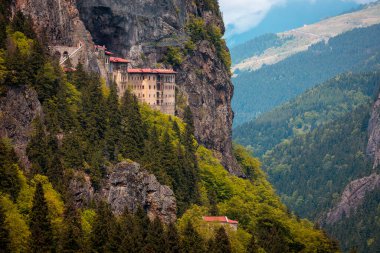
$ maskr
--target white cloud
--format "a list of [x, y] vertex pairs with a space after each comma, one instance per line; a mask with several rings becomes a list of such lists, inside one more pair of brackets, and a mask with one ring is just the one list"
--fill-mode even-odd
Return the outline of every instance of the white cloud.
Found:
[[273, 6], [281, 5], [286, 3], [286, 0], [219, 0], [220, 5], [223, 13], [224, 19], [225, 24], [229, 27], [229, 33], [231, 34], [242, 33], [259, 24]]
[[[267, 14], [273, 7], [286, 4], [287, 2], [293, 0], [219, 0], [220, 6], [223, 13], [225, 23], [228, 27], [228, 32], [227, 36], [234, 34], [242, 33], [256, 26], [264, 19]], [[377, 0], [339, 0], [342, 1], [349, 1], [358, 3], [363, 4], [376, 1]], [[307, 1], [314, 3], [319, 0], [302, 0]]]

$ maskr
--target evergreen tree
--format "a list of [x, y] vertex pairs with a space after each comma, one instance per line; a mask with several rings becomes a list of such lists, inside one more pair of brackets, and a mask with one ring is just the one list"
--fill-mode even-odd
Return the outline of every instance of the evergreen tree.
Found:
[[122, 253], [122, 252], [137, 253], [143, 252], [144, 244], [144, 233], [142, 224], [139, 222], [138, 218], [134, 215], [129, 213], [127, 209], [126, 209], [121, 218], [121, 229], [123, 237], [120, 246], [119, 252]]
[[21, 187], [18, 175], [17, 157], [11, 145], [10, 140], [6, 139], [0, 139], [0, 192], [11, 194], [10, 195], [13, 200], [16, 200]]
[[230, 253], [232, 252], [231, 247], [231, 245], [227, 234], [224, 227], [222, 225], [217, 231], [215, 238], [215, 248], [214, 252], [217, 253]]
[[166, 247], [167, 245], [166, 253], [177, 253], [181, 252], [180, 244], [180, 240], [178, 232], [176, 227], [175, 224], [171, 223], [170, 223], [167, 228], [166, 237]]
[[255, 240], [255, 236], [252, 234], [251, 238], [247, 247], [247, 253], [256, 253], [260, 252], [258, 250], [258, 245], [257, 245]]
[[101, 201], [97, 208], [97, 214], [93, 225], [92, 232], [91, 240], [92, 244], [92, 249], [96, 252], [107, 252], [109, 245], [110, 234], [111, 228], [115, 221], [114, 222], [115, 217], [113, 215], [109, 205], [105, 201]]
[[203, 239], [199, 234], [194, 228], [191, 222], [189, 221], [186, 226], [183, 233], [183, 237], [181, 241], [181, 247], [184, 253], [200, 253], [205, 252], [205, 247]]
[[217, 216], [219, 212], [217, 205], [217, 195], [215, 191], [216, 190], [211, 189], [209, 194], [208, 195], [210, 206], [210, 215], [215, 216]]
[[145, 241], [145, 245], [144, 250], [146, 252], [165, 253], [166, 251], [166, 246], [165, 235], [163, 227], [161, 222], [157, 217], [156, 219], [155, 219], [149, 224], [147, 234]]
[[41, 183], [37, 183], [35, 193], [34, 195], [33, 204], [30, 216], [30, 229], [31, 233], [30, 248], [31, 252], [51, 252], [55, 251], [55, 245], [53, 239], [53, 234], [49, 217], [48, 208], [46, 200], [45, 200], [43, 188]]
[[36, 33], [34, 32], [32, 19], [29, 17], [25, 17], [23, 13], [21, 11], [17, 11], [11, 22], [11, 27], [13, 31], [17, 31], [21, 32], [27, 36], [28, 38], [35, 39], [37, 38]]
[[79, 214], [74, 204], [74, 201], [71, 195], [67, 201], [67, 205], [64, 214], [64, 222], [65, 226], [62, 237], [61, 242], [61, 251], [69, 253], [70, 252], [81, 252], [83, 245], [83, 233], [81, 225], [81, 219]]
[[127, 90], [124, 95], [121, 108], [122, 124], [121, 122], [122, 127], [121, 150], [124, 157], [134, 160], [138, 160], [142, 157], [142, 153], [144, 149], [144, 140], [146, 136], [146, 130], [142, 120], [139, 108], [137, 99], [131, 92]]
[[107, 156], [110, 161], [116, 161], [119, 151], [119, 147], [118, 143], [121, 137], [121, 130], [120, 126], [121, 122], [121, 118], [119, 106], [119, 100], [115, 83], [112, 83], [110, 87], [110, 93], [107, 99], [107, 128], [105, 136], [106, 140], [105, 152]]
[[10, 245], [10, 239], [9, 232], [7, 227], [5, 211], [0, 205], [0, 253], [6, 253], [11, 252]]

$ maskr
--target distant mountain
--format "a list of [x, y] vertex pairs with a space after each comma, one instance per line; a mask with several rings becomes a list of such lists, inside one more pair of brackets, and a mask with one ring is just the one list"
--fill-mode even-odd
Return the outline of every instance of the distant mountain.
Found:
[[[270, 112], [261, 115], [255, 120], [235, 129], [234, 136], [236, 141], [250, 147], [258, 155], [262, 157], [263, 166], [267, 172], [270, 180], [286, 205], [298, 215], [323, 223], [332, 235], [340, 240], [344, 250], [348, 250], [357, 245], [359, 252], [376, 252], [380, 244], [379, 229], [377, 225], [371, 226], [368, 221], [377, 221], [377, 214], [373, 209], [377, 208], [380, 187], [377, 187], [379, 180], [371, 180], [370, 174], [380, 172], [378, 167], [373, 168], [371, 158], [365, 154], [370, 130], [368, 126], [373, 102], [378, 94], [380, 81], [380, 72], [357, 74], [350, 73], [339, 75], [325, 83], [317, 86], [287, 103]], [[326, 215], [339, 201], [343, 203], [338, 205], [333, 211], [335, 217], [325, 224]], [[348, 218], [351, 213], [352, 219]]]
[[349, 12], [358, 8], [360, 5], [352, 1], [341, 1], [321, 0], [315, 1], [289, 0], [286, 4], [277, 6], [271, 9], [265, 18], [261, 21], [259, 25], [242, 34], [239, 34], [228, 36], [228, 28], [227, 31], [227, 41], [230, 47], [236, 46], [261, 35], [269, 33], [277, 33], [303, 26], [305, 24], [311, 24], [322, 20], [328, 17], [335, 16], [345, 12]]
[[251, 72], [244, 71], [236, 71], [233, 80], [235, 87], [235, 93], [232, 103], [235, 114], [235, 126], [239, 125], [252, 119], [261, 113], [269, 111], [273, 108], [295, 97], [310, 88], [340, 73], [347, 71], [364, 71], [379, 67], [380, 61], [380, 25], [375, 25], [367, 28], [356, 29], [330, 39], [327, 43], [323, 41], [309, 47], [307, 51], [293, 55], [273, 65], [265, 65], [259, 69]]

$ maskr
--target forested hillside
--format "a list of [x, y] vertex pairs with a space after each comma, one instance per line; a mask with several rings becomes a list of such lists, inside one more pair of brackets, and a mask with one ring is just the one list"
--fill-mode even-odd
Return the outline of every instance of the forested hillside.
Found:
[[295, 97], [310, 88], [342, 72], [351, 71], [357, 72], [370, 70], [379, 65], [380, 59], [379, 51], [380, 45], [376, 42], [380, 40], [380, 25], [375, 25], [367, 28], [355, 29], [351, 31], [340, 35], [329, 40], [328, 43], [321, 42], [310, 47], [307, 51], [299, 53], [273, 65], [263, 67], [256, 71], [250, 72], [236, 72], [237, 76], [233, 79], [235, 86], [235, 95], [233, 101], [233, 106], [235, 113], [235, 126], [239, 125], [252, 119], [261, 113], [269, 111], [273, 108]]
[[332, 79], [307, 91], [294, 99], [269, 112], [262, 114], [256, 119], [240, 126], [234, 129], [234, 137], [235, 141], [245, 146], [251, 146], [255, 154], [260, 157], [266, 152], [271, 149], [284, 140], [292, 137], [296, 135], [301, 135], [309, 132], [313, 130], [319, 125], [335, 119], [348, 113], [364, 103], [371, 103], [375, 97], [379, 87], [379, 75], [371, 73], [365, 74], [355, 74], [350, 73], [339, 75]]
[[[256, 120], [241, 126], [235, 132], [236, 140], [250, 146], [262, 156], [263, 166], [268, 173], [270, 179], [286, 205], [298, 215], [317, 221], [322, 219], [325, 214], [340, 198], [342, 191], [349, 182], [372, 173], [372, 163], [365, 154], [368, 138], [367, 130], [372, 104], [378, 93], [380, 82], [380, 75], [377, 71], [373, 73], [356, 74], [349, 73], [340, 75], [308, 91], [295, 99], [272, 111], [259, 116]], [[353, 219], [349, 218], [344, 219], [333, 225], [329, 226], [329, 231], [341, 241], [345, 250], [357, 245], [361, 252], [376, 252], [378, 243], [377, 226], [368, 225], [367, 220], [377, 219], [377, 213], [369, 207], [378, 208], [373, 204], [377, 194], [367, 200], [369, 206], [361, 205], [358, 212]], [[372, 244], [366, 244], [367, 240], [372, 240]]]
[[[280, 201], [260, 168], [260, 162], [239, 146], [234, 147], [234, 154], [247, 177], [243, 179], [229, 174], [212, 152], [197, 143], [194, 137], [194, 124], [191, 110], [186, 107], [183, 119], [163, 114], [137, 102], [137, 98], [128, 91], [122, 98], [118, 98], [115, 85], [108, 86], [96, 73], [87, 73], [79, 63], [75, 71], [64, 73], [56, 60], [50, 58], [46, 47], [33, 31], [31, 21], [18, 12], [10, 23], [8, 1], [2, 0], [0, 7], [0, 105], [13, 93], [21, 97], [37, 94], [42, 107], [41, 115], [35, 118], [29, 144], [26, 150], [28, 163], [23, 163], [18, 159], [14, 139], [2, 138], [0, 144], [0, 246], [1, 252], [301, 252], [339, 252], [335, 241], [329, 239], [323, 230], [315, 229], [310, 221], [299, 219], [290, 213]], [[140, 163], [143, 170], [153, 174], [159, 182], [173, 189], [177, 203], [177, 214], [180, 219], [175, 223], [163, 224], [158, 217], [148, 219], [146, 212], [147, 206], [136, 206], [135, 210], [126, 209], [121, 215], [113, 212], [108, 199], [101, 198], [100, 190], [107, 179], [110, 168], [121, 161], [130, 165], [134, 161]], [[71, 187], [74, 179], [82, 182], [89, 181], [94, 192], [98, 197], [83, 205], [77, 202]], [[226, 227], [204, 223], [201, 217], [208, 214], [226, 216], [239, 221], [239, 228], [236, 232]], [[28, 107], [23, 111], [16, 111], [22, 119], [24, 114], [33, 109]], [[6, 108], [15, 108], [17, 101], [10, 101]], [[12, 133], [19, 130], [17, 125]], [[85, 174], [80, 179], [77, 174]]]

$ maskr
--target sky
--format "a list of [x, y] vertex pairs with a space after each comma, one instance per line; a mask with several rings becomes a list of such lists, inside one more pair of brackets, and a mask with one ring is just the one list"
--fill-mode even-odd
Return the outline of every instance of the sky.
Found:
[[251, 30], [260, 25], [260, 24], [273, 9], [284, 9], [286, 12], [290, 10], [285, 8], [289, 5], [294, 6], [297, 4], [302, 5], [306, 4], [311, 6], [315, 5], [318, 9], [322, 1], [324, 5], [335, 6], [352, 6], [355, 4], [362, 4], [376, 1], [374, 0], [219, 0], [220, 5], [223, 15], [227, 30], [226, 36], [227, 40], [231, 37], [236, 37]]

